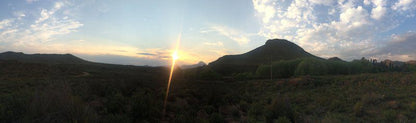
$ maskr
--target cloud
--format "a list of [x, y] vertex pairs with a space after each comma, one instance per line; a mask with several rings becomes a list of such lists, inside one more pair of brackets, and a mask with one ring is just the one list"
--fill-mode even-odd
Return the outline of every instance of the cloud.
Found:
[[[396, 20], [400, 13], [391, 11], [389, 2], [381, 0], [366, 0], [362, 1], [352, 0], [340, 0], [336, 2], [329, 0], [295, 0], [291, 1], [277, 0], [268, 0], [266, 1], [252, 0], [255, 12], [259, 15], [260, 19], [267, 20], [261, 22], [261, 28], [258, 34], [266, 38], [284, 38], [295, 42], [311, 53], [324, 57], [330, 57], [337, 56], [351, 61], [355, 57], [360, 57], [364, 56], [368, 57], [374, 54], [381, 46], [381, 41], [376, 40], [380, 33], [385, 33], [399, 26], [402, 21]], [[263, 10], [265, 6], [270, 6], [275, 9], [271, 12], [276, 14], [272, 16], [267, 16], [268, 12]], [[408, 6], [413, 6], [408, 2], [404, 2]], [[264, 6], [258, 7], [255, 6]]]
[[49, 11], [46, 9], [42, 9], [40, 14], [41, 16], [36, 22], [36, 23], [40, 23], [50, 18], [51, 15], [52, 17], [55, 13], [56, 12], [60, 9], [65, 5], [63, 2], [57, 2], [53, 5], [55, 6], [50, 10]]
[[151, 59], [139, 57], [127, 56], [120, 55], [106, 54], [95, 55], [81, 54], [77, 54], [77, 56], [78, 56], [89, 61], [104, 63], [116, 64], [133, 65], [142, 65], [157, 66], [161, 66], [169, 64], [168, 61], [159, 59]]
[[397, 10], [405, 11], [410, 10], [412, 10], [416, 8], [416, 4], [414, 0], [398, 0], [392, 7], [392, 9]]
[[138, 53], [136, 54], [147, 56], [156, 56], [156, 54], [150, 53]]
[[13, 12], [13, 15], [19, 19], [17, 20], [19, 20], [26, 16], [27, 15], [23, 12], [25, 11], [17, 11]]
[[416, 49], [413, 47], [416, 47], [416, 39], [415, 41], [416, 36], [416, 32], [406, 32], [408, 33], [399, 34], [395, 34], [385, 41], [386, 43], [381, 45], [381, 46], [369, 54], [370, 57], [382, 60], [387, 59], [404, 61], [415, 60], [416, 58]]
[[376, 20], [378, 20], [382, 19], [385, 14], [387, 13], [388, 9], [386, 6], [386, 1], [382, 0], [366, 0], [362, 3], [364, 3], [364, 5], [371, 5], [372, 3], [373, 7], [371, 11], [371, 17]]
[[[75, 32], [84, 25], [81, 22], [71, 19], [68, 17], [58, 17], [56, 12], [66, 5], [61, 2], [56, 2], [51, 10], [41, 9], [40, 16], [31, 23], [26, 23], [32, 20], [21, 20], [21, 17], [26, 16], [20, 12], [15, 12], [16, 18], [7, 19], [0, 22], [0, 29], [8, 27], [1, 32], [0, 38], [0, 42], [9, 42], [8, 44], [14, 47], [28, 48], [39, 43], [51, 41], [56, 40], [55, 37], [72, 33]], [[28, 25], [22, 25], [21, 23], [24, 23]]]
[[314, 4], [317, 4], [320, 5], [318, 4], [330, 6], [331, 5], [336, 2], [333, 0], [310, 0], [310, 2]]
[[373, 55], [378, 56], [382, 56], [394, 58], [401, 58], [397, 60], [412, 60], [416, 59], [416, 36], [416, 32], [407, 32], [407, 33], [396, 35], [392, 35], [389, 41]]
[[26, 0], [27, 3], [31, 3], [39, 1], [40, 0]]
[[257, 11], [259, 13], [262, 15], [263, 19], [262, 18], [263, 23], [269, 23], [270, 19], [274, 17], [276, 12], [272, 4], [271, 5], [269, 0], [253, 0], [253, 5], [254, 7]]
[[233, 29], [223, 26], [214, 26], [210, 28], [212, 29], [218, 33], [229, 38], [230, 39], [236, 42], [240, 45], [247, 44], [250, 40], [248, 36], [248, 34], [246, 34], [237, 30]]
[[15, 20], [11, 19], [5, 19], [1, 21], [0, 22], [0, 29], [2, 29], [11, 25], [11, 23]]
[[224, 43], [219, 41], [217, 42], [207, 42], [203, 43], [204, 45], [213, 46], [221, 46], [219, 47], [225, 46], [222, 44]]

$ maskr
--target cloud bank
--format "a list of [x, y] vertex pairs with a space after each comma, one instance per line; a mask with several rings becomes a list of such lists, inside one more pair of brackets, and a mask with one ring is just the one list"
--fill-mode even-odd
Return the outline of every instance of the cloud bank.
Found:
[[[411, 56], [416, 50], [409, 48], [405, 48], [402, 50], [394, 50], [402, 47], [404, 43], [391, 43], [399, 37], [402, 38], [408, 37], [413, 34], [401, 34], [395, 35], [390, 40], [390, 35], [383, 34], [397, 28], [403, 21], [396, 18], [407, 19], [415, 19], [414, 17], [416, 2], [412, 0], [387, 1], [383, 0], [366, 0], [362, 1], [356, 0], [295, 0], [291, 1], [283, 0], [253, 0], [252, 2], [257, 15], [262, 21], [262, 26], [258, 34], [267, 38], [284, 38], [295, 42], [310, 52], [323, 57], [330, 57], [337, 56], [349, 60], [363, 56], [367, 57], [386, 56], [400, 58], [396, 60], [408, 60], [398, 56]], [[415, 39], [406, 38], [405, 44], [416, 44]]]

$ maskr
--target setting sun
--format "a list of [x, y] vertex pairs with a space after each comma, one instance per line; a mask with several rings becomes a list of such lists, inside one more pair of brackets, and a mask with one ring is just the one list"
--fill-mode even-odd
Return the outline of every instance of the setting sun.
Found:
[[179, 56], [177, 51], [175, 51], [172, 55], [173, 60], [175, 60], [179, 59]]

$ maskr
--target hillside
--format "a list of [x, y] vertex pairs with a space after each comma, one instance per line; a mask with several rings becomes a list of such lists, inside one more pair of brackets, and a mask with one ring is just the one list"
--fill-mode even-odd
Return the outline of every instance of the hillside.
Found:
[[200, 67], [207, 66], [205, 65], [207, 64], [202, 61], [198, 62], [197, 64], [185, 65], [180, 66], [181, 69], [190, 69]]
[[312, 57], [319, 58], [307, 52], [303, 49], [294, 43], [284, 39], [270, 39], [263, 45], [253, 50], [243, 54], [235, 55], [228, 55], [221, 57], [217, 60], [213, 62], [208, 65], [213, 70], [222, 74], [227, 74], [244, 72], [248, 72], [255, 71], [258, 66], [264, 64], [269, 64], [273, 61], [286, 60], [290, 60], [299, 58]]
[[25, 54], [21, 52], [15, 52], [7, 51], [9, 52], [0, 53], [0, 60], [7, 60], [16, 61], [24, 63], [36, 63], [55, 64], [87, 64], [91, 63], [91, 62], [84, 60], [75, 56], [71, 54]]

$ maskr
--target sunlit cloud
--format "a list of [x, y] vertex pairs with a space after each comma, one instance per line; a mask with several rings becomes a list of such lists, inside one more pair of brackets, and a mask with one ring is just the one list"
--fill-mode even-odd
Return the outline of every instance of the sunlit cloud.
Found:
[[[336, 2], [328, 0], [295, 0], [291, 1], [277, 0], [253, 0], [253, 5], [257, 14], [262, 20], [262, 28], [258, 34], [268, 38], [283, 38], [294, 41], [310, 52], [319, 56], [326, 57], [332, 57], [337, 56], [349, 60], [363, 56], [368, 57], [374, 56], [376, 51], [380, 48], [383, 42], [379, 41], [379, 34], [387, 32], [398, 27], [402, 21], [396, 21], [397, 16], [402, 16], [402, 12], [394, 11], [395, 10], [408, 10], [414, 6], [413, 1], [401, 0], [394, 2], [389, 2], [381, 0], [366, 0], [362, 1], [352, 0], [345, 0]], [[274, 8], [274, 11], [264, 11], [265, 7]], [[289, 4], [286, 7], [285, 3]], [[327, 18], [320, 18], [322, 16]]]
[[205, 45], [212, 46], [217, 46], [221, 47], [225, 45], [221, 42], [219, 41], [217, 42], [206, 42], [202, 43]]
[[223, 26], [214, 26], [210, 28], [212, 29], [216, 32], [236, 42], [240, 45], [242, 45], [247, 44], [250, 40], [248, 36], [248, 34], [246, 34], [240, 31]]

